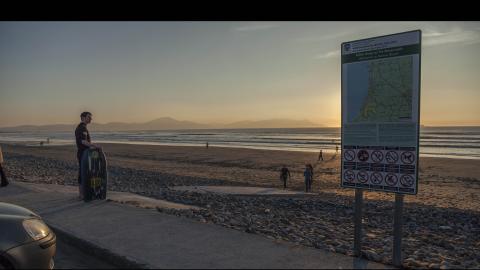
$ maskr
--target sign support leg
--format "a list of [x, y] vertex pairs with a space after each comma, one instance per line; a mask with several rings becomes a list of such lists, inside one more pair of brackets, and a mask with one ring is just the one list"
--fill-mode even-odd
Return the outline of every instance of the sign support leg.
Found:
[[396, 267], [401, 267], [402, 265], [401, 243], [402, 237], [402, 223], [403, 199], [404, 195], [402, 194], [398, 194], [398, 192], [395, 196], [394, 222], [394, 228], [393, 235], [394, 233], [393, 252], [393, 265]]
[[363, 195], [363, 189], [355, 189], [355, 203], [354, 224], [354, 255], [357, 256], [361, 256], [361, 247], [362, 225], [362, 217]]

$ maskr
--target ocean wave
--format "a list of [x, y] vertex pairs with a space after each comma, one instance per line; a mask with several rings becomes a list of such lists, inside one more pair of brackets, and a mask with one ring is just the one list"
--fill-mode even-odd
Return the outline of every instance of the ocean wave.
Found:
[[441, 145], [433, 144], [424, 144], [420, 143], [420, 147], [426, 147], [443, 148], [457, 148], [474, 149], [480, 149], [480, 145], [457, 145], [439, 144]]
[[[115, 143], [165, 145], [204, 145], [208, 141], [210, 145], [219, 145], [231, 147], [240, 147], [256, 149], [289, 150], [315, 152], [322, 148], [328, 151], [335, 150], [335, 146], [339, 144], [341, 134], [339, 128], [314, 128], [312, 129], [248, 129], [226, 130], [214, 130], [150, 131], [106, 132], [90, 132], [93, 142], [111, 142]], [[463, 129], [459, 128], [451, 129], [422, 129], [420, 135], [420, 154], [443, 156], [458, 156], [475, 157], [480, 156], [480, 128]], [[9, 132], [0, 134], [0, 141], [30, 141], [34, 142], [44, 141], [48, 136], [52, 145], [56, 141], [74, 142], [74, 134], [70, 132]]]
[[420, 135], [420, 139], [441, 139], [458, 140], [480, 140], [480, 135], [478, 136], [468, 136], [470, 137], [463, 136], [457, 137], [459, 136], [424, 136]]

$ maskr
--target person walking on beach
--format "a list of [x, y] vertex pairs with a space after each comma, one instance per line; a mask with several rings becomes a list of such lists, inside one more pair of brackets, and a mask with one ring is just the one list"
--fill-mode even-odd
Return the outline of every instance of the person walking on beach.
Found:
[[312, 164], [306, 164], [305, 167], [304, 175], [305, 179], [305, 183], [306, 191], [307, 192], [311, 191], [311, 187], [313, 176], [313, 167], [310, 165]]
[[8, 185], [9, 183], [6, 177], [3, 167], [3, 156], [1, 146], [0, 147], [0, 174], [1, 182], [0, 187], [4, 187]]
[[323, 157], [323, 152], [324, 151], [320, 150], [318, 158], [318, 161], [321, 161], [319, 160], [323, 161], [324, 160]]
[[206, 141], [206, 147], [208, 150], [209, 145], [208, 141], [207, 143]]
[[281, 170], [280, 179], [283, 181], [284, 187], [285, 190], [287, 186], [287, 179], [291, 177], [290, 173], [287, 167], [284, 165]]
[[336, 145], [336, 153], [338, 153], [339, 147], [340, 146]]
[[84, 151], [90, 148], [95, 148], [101, 151], [102, 149], [101, 147], [91, 143], [91, 140], [87, 126], [92, 120], [92, 114], [89, 112], [84, 112], [80, 114], [81, 121], [75, 130], [75, 134], [77, 149], [77, 157], [79, 165], [78, 181], [79, 187], [79, 195], [80, 199], [83, 199], [83, 193], [81, 181], [81, 162], [82, 156]]

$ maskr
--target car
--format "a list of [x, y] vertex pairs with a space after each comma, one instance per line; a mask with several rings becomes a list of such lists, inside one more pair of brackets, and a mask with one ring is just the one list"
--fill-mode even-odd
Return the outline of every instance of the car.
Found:
[[54, 269], [54, 259], [56, 251], [56, 235], [45, 223], [39, 215], [28, 209], [14, 204], [0, 202], [0, 269]]

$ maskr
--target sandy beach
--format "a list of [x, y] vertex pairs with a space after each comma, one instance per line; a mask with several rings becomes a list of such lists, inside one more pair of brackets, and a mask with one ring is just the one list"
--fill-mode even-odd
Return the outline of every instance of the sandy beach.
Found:
[[[209, 209], [200, 211], [173, 211], [172, 214], [190, 217], [253, 233], [261, 234], [276, 240], [288, 241], [347, 254], [352, 254], [353, 236], [353, 189], [340, 188], [340, 154], [324, 153], [324, 162], [317, 162], [318, 153], [260, 150], [240, 148], [164, 146], [114, 144], [102, 144], [107, 155], [109, 167], [109, 190], [128, 191], [140, 194], [203, 207]], [[440, 268], [444, 267], [480, 268], [480, 211], [480, 160], [420, 157], [418, 196], [405, 195], [404, 246], [406, 267]], [[37, 182], [76, 186], [78, 169], [75, 146], [33, 146], [2, 144], [7, 174], [12, 181]], [[365, 242], [364, 254], [368, 259], [391, 264], [391, 237], [394, 195], [381, 192], [365, 192]], [[288, 190], [304, 191], [303, 169], [306, 163], [311, 163], [315, 169], [312, 191], [318, 195], [303, 198], [275, 197], [246, 198], [239, 196], [200, 194], [184, 191], [174, 191], [171, 186], [196, 185], [223, 185], [271, 187], [283, 188], [279, 176], [280, 168], [285, 164], [290, 170], [292, 178], [288, 184]]]
[[[283, 187], [279, 177], [280, 168], [285, 165], [289, 168], [292, 176], [287, 188], [294, 190], [304, 190], [303, 170], [306, 163], [311, 163], [314, 168], [313, 192], [354, 196], [353, 189], [341, 189], [339, 180], [340, 164], [340, 154], [324, 153], [324, 162], [317, 162], [318, 155], [314, 153], [287, 151], [259, 150], [235, 148], [211, 147], [207, 149], [203, 147], [135, 145], [121, 144], [102, 144], [108, 157], [109, 167], [119, 167], [137, 170], [161, 173], [178, 177], [178, 183], [174, 178], [167, 182], [171, 185], [184, 185], [182, 177], [195, 179], [199, 182], [213, 182], [226, 185], [240, 185], [270, 187]], [[480, 160], [420, 157], [419, 190], [417, 196], [405, 195], [405, 201], [440, 207], [449, 207], [461, 209], [476, 210], [480, 209]], [[52, 159], [69, 163], [67, 167], [59, 169], [64, 175], [60, 178], [52, 178], [56, 175], [43, 175], [49, 181], [71, 184], [76, 178], [75, 174], [71, 174], [76, 164], [75, 150], [74, 146], [47, 146], [41, 147], [3, 144], [6, 155], [6, 161], [5, 166], [11, 169], [10, 173], [13, 178], [25, 178], [24, 181], [30, 181], [29, 177], [37, 178], [33, 171], [16, 170], [8, 160], [8, 155], [27, 155], [44, 159]], [[393, 195], [389, 193], [377, 192], [365, 192], [366, 199], [383, 200], [393, 200]]]

